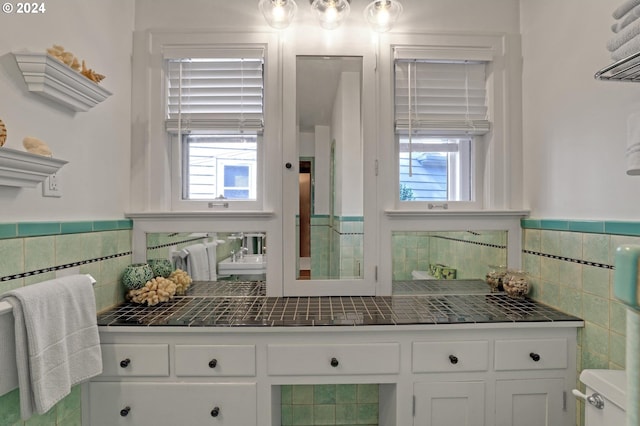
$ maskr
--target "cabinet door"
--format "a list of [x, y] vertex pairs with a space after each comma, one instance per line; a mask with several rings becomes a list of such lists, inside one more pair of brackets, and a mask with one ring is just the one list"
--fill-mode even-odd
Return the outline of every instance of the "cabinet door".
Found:
[[255, 426], [257, 422], [256, 403], [256, 388], [254, 383], [238, 384], [176, 383], [133, 383], [111, 382], [90, 382], [89, 387], [90, 426], [97, 426], [201, 426], [205, 425], [228, 426]]
[[483, 382], [424, 382], [414, 384], [415, 409], [414, 420], [414, 426], [485, 426], [485, 386]]
[[564, 415], [564, 380], [560, 378], [546, 379], [498, 380], [496, 384], [496, 426], [557, 426], [565, 424]]

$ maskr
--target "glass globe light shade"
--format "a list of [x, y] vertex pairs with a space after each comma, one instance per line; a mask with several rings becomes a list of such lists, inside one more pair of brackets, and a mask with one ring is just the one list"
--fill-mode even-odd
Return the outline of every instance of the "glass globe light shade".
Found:
[[347, 17], [350, 11], [350, 5], [348, 0], [313, 0], [311, 3], [312, 12], [316, 15], [320, 22], [321, 27], [329, 30], [337, 28]]
[[293, 19], [297, 10], [297, 5], [295, 0], [260, 0], [259, 4], [259, 8], [268, 24], [272, 27], [278, 29], [283, 29], [289, 26]]
[[365, 8], [364, 12], [365, 18], [373, 30], [379, 32], [386, 32], [391, 28], [403, 10], [402, 6], [397, 0], [374, 0]]

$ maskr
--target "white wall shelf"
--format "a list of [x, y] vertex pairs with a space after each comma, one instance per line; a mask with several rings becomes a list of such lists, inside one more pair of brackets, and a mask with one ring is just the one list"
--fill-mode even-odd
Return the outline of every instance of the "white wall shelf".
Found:
[[28, 90], [53, 100], [75, 111], [87, 111], [113, 94], [60, 61], [45, 53], [19, 52], [12, 52], [23, 75]]
[[23, 187], [35, 187], [38, 183], [42, 182], [49, 176], [57, 172], [67, 161], [2, 147], [0, 150], [0, 185], [4, 186]]

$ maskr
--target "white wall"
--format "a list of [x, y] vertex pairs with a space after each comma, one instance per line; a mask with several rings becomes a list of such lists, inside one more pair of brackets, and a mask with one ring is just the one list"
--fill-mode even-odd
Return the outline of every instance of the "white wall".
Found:
[[532, 211], [531, 216], [540, 218], [637, 220], [640, 214], [640, 203], [638, 197], [640, 178], [625, 175], [626, 123], [627, 117], [631, 112], [640, 110], [640, 84], [598, 81], [593, 78], [594, 73], [611, 62], [605, 43], [611, 36], [612, 12], [623, 0], [521, 0], [521, 19], [524, 65], [523, 81], [524, 177], [525, 199]]
[[348, 72], [342, 72], [339, 83], [333, 109], [332, 127], [335, 143], [335, 199], [334, 214], [341, 216], [353, 216], [358, 217], [363, 215], [363, 170], [362, 166], [363, 150], [363, 145], [361, 129], [360, 92], [360, 73]]
[[[519, 33], [519, 4], [517, 0], [401, 0], [405, 10], [393, 31], [419, 31], [423, 32], [444, 31], [450, 32], [469, 31], [479, 31]], [[265, 23], [258, 10], [257, 1], [199, 0], [136, 0], [136, 29], [141, 30], [153, 28], [189, 28], [212, 29], [218, 27], [228, 28], [247, 27], [265, 27]], [[308, 0], [299, 0], [298, 5], [298, 13], [292, 25], [287, 31], [298, 37], [303, 36], [306, 30], [321, 31], [310, 11]], [[351, 13], [344, 27], [364, 25], [363, 11], [367, 4], [365, 0], [351, 2]], [[309, 28], [303, 27], [307, 24], [313, 25]], [[340, 29], [333, 32], [339, 33]]]
[[[46, 11], [39, 15], [2, 14], [0, 18], [0, 116], [9, 131], [6, 147], [23, 150], [22, 139], [26, 136], [37, 136], [49, 145], [55, 157], [69, 162], [58, 172], [63, 194], [62, 198], [42, 198], [41, 184], [36, 188], [17, 188], [0, 186], [0, 222], [55, 220], [69, 220], [122, 219], [128, 202], [130, 147], [131, 60], [134, 8], [130, 0], [60, 0], [45, 3]], [[101, 85], [114, 94], [88, 112], [76, 112], [28, 91], [11, 52], [21, 50], [44, 52], [55, 43], [61, 45], [81, 59], [85, 59], [88, 67], [106, 76]]]

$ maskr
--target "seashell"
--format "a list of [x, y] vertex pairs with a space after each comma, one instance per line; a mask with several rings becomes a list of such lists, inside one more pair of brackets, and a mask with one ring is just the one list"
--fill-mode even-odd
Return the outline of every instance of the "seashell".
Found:
[[7, 137], [7, 132], [6, 127], [2, 121], [1, 119], [0, 122], [0, 147], [4, 145], [6, 141]]
[[52, 153], [50, 149], [46, 143], [37, 138], [33, 137], [25, 137], [23, 140], [23, 145], [26, 150], [31, 153], [39, 155], [51, 157]]

